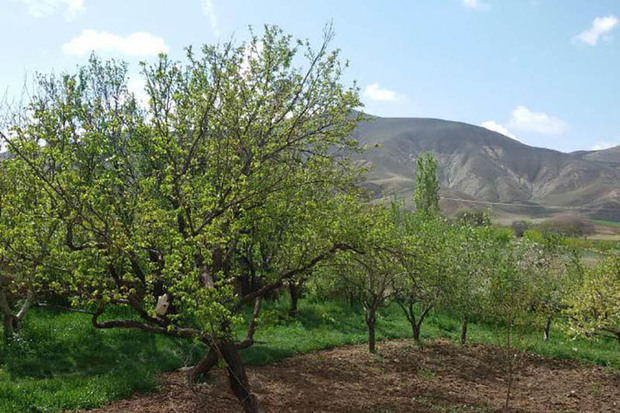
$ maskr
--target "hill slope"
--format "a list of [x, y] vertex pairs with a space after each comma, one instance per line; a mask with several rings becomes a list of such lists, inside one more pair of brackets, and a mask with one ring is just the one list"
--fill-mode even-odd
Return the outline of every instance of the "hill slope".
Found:
[[[433, 152], [438, 159], [443, 201], [442, 206], [450, 212], [463, 207], [491, 207], [501, 213], [534, 216], [546, 215], [573, 209], [593, 217], [605, 219], [620, 219], [620, 151], [617, 156], [617, 162], [612, 162], [617, 154], [610, 151], [594, 151], [569, 154], [543, 148], [532, 147], [487, 129], [463, 123], [436, 119], [412, 118], [377, 118], [361, 123], [352, 136], [372, 148], [358, 157], [373, 166], [368, 176], [368, 184], [383, 196], [393, 193], [406, 195], [413, 190], [416, 157], [423, 152]], [[477, 205], [472, 202], [448, 200], [444, 198], [453, 198], [484, 202]]]

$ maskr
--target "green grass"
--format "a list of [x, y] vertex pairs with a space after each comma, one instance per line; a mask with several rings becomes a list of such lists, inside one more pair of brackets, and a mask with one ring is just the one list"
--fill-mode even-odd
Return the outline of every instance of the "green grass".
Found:
[[[195, 361], [204, 349], [190, 343], [158, 336], [152, 336], [136, 331], [94, 330], [87, 315], [36, 309], [29, 314], [19, 341], [7, 348], [0, 345], [0, 412], [51, 412], [99, 406], [115, 399], [126, 397], [135, 392], [144, 392], [154, 390], [158, 371], [175, 369]], [[298, 317], [292, 318], [286, 315], [287, 299], [280, 302], [266, 303], [255, 338], [259, 343], [241, 353], [245, 362], [252, 365], [266, 364], [293, 355], [349, 344], [366, 342], [366, 331], [360, 308], [341, 303], [310, 300], [301, 300]], [[600, 340], [593, 342], [571, 339], [555, 327], [550, 343], [543, 343], [541, 331], [531, 332], [524, 337], [525, 346], [531, 351], [551, 357], [572, 359], [608, 366], [615, 369], [620, 368], [620, 361], [617, 343], [612, 340]], [[378, 339], [410, 337], [410, 328], [399, 308], [394, 306], [382, 310], [377, 325]], [[422, 331], [423, 339], [445, 338], [457, 341], [460, 334], [459, 323], [447, 314], [435, 312], [429, 315]], [[472, 322], [469, 329], [471, 341], [495, 344], [497, 340], [495, 332], [489, 325]]]
[[132, 331], [110, 330], [97, 330], [93, 328], [87, 315], [35, 309], [28, 314], [19, 338], [9, 346], [0, 345], [0, 412], [25, 412], [60, 411], [68, 409], [96, 407], [113, 400], [129, 396], [135, 391], [150, 391], [156, 388], [156, 372], [178, 368], [188, 361], [196, 360], [198, 350], [189, 343]]

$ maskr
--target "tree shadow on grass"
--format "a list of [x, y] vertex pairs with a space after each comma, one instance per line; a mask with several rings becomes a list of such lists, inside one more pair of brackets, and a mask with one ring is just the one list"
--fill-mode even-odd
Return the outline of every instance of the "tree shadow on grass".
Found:
[[98, 330], [91, 325], [88, 315], [69, 313], [58, 313], [54, 311], [36, 309], [25, 323], [19, 337], [10, 344], [0, 348], [0, 364], [14, 378], [29, 378], [38, 379], [69, 375], [81, 377], [93, 376], [115, 371], [123, 371], [168, 370], [180, 367], [187, 361], [195, 361], [205, 350], [190, 343], [151, 335], [140, 331], [128, 330]]

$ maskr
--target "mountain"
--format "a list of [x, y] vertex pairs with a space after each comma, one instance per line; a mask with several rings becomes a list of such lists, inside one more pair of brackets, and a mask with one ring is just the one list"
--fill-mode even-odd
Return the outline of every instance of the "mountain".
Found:
[[409, 200], [414, 185], [415, 159], [421, 152], [433, 152], [438, 160], [442, 202], [442, 206], [448, 213], [463, 208], [489, 208], [506, 217], [526, 215], [532, 217], [548, 216], [567, 211], [578, 212], [594, 218], [620, 220], [620, 147], [601, 151], [585, 151], [568, 153], [542, 148], [533, 147], [484, 128], [464, 123], [437, 119], [415, 118], [388, 118], [375, 117], [361, 123], [352, 136], [369, 149], [358, 156], [359, 160], [372, 167], [367, 176], [367, 184], [379, 198], [396, 194]]
[[615, 164], [620, 163], [620, 146], [616, 146], [607, 149], [594, 151], [586, 151], [574, 152], [574, 154], [588, 160], [594, 161], [614, 163]]

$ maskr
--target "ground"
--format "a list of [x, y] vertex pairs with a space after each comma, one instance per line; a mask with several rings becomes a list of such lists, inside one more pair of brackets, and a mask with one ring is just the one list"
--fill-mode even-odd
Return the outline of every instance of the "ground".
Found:
[[[440, 339], [418, 348], [411, 340], [381, 341], [378, 355], [370, 355], [364, 345], [347, 346], [293, 357], [265, 366], [248, 368], [250, 380], [266, 412], [487, 412], [500, 411], [505, 400], [507, 381], [505, 353], [493, 346], [479, 344], [462, 347], [449, 340]], [[526, 353], [518, 358], [511, 405], [514, 412], [620, 412], [620, 380], [611, 370], [574, 361], [554, 359]], [[161, 376], [160, 391], [113, 403], [95, 412], [238, 412], [240, 407], [227, 390], [223, 369], [212, 372], [212, 379], [192, 390], [185, 385], [185, 373], [181, 371], [166, 373]]]

